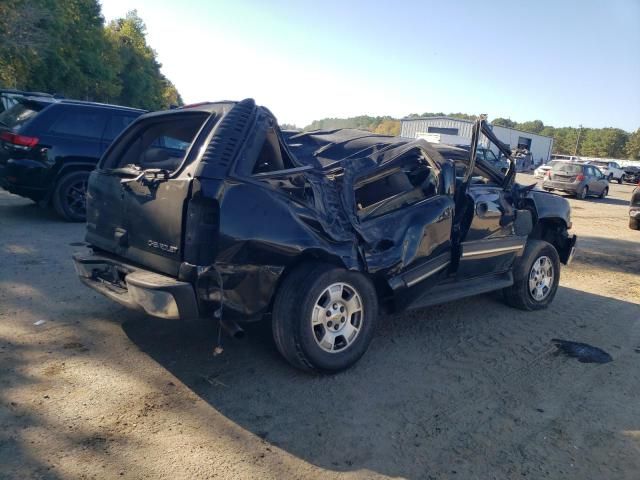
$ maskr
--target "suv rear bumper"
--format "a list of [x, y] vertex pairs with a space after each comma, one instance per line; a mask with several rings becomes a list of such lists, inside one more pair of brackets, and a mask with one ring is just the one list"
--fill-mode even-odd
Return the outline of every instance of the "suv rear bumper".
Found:
[[576, 193], [580, 191], [584, 185], [584, 182], [565, 182], [548, 180], [544, 180], [543, 184], [543, 188], [557, 190], [576, 194]]
[[73, 258], [76, 271], [81, 281], [86, 285], [109, 298], [127, 307], [143, 311], [152, 316], [168, 319], [190, 319], [199, 317], [199, 310], [194, 288], [190, 283], [182, 281], [128, 264], [115, 257], [93, 254], [75, 254]]
[[36, 201], [44, 199], [47, 193], [47, 189], [41, 186], [40, 181], [41, 174], [25, 168], [12, 162], [0, 166], [0, 187], [14, 194], [32, 199]]

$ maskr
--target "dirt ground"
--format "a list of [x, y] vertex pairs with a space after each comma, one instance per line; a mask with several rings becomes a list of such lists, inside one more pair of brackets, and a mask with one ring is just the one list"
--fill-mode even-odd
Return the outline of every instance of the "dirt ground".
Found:
[[[337, 376], [312, 376], [294, 371], [277, 355], [267, 324], [252, 325], [244, 342], [226, 340], [224, 354], [213, 357], [216, 330], [211, 326], [156, 320], [125, 309], [83, 287], [76, 277], [69, 257], [83, 239], [83, 225], [62, 223], [52, 214], [19, 197], [0, 192], [0, 479], [152, 478], [183, 479], [202, 478], [241, 479], [327, 478], [496, 479], [511, 478], [638, 479], [640, 468], [640, 233], [627, 228], [627, 211], [632, 185], [612, 185], [609, 199], [571, 200], [579, 250], [575, 262], [563, 271], [557, 299], [546, 312], [526, 313], [507, 307], [493, 294], [385, 318], [367, 355], [352, 369]], [[552, 337], [583, 342], [605, 349], [614, 358], [610, 364], [587, 364], [555, 353]], [[530, 183], [534, 177], [521, 175], [520, 181]]]

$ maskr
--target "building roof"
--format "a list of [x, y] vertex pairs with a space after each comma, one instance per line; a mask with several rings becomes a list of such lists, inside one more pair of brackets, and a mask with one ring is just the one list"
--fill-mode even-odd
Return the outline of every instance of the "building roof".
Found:
[[[475, 122], [468, 120], [462, 119], [454, 117], [444, 116], [434, 116], [430, 117], [406, 117], [401, 119], [402, 122], [416, 121], [421, 120], [444, 120], [455, 121], [464, 123], [468, 124], [472, 124]], [[508, 127], [500, 125], [495, 125], [495, 126], [522, 133], [526, 134], [531, 135], [548, 138], [553, 138], [552, 136], [544, 135], [532, 132], [524, 131], [516, 128]], [[494, 126], [492, 123], [492, 127]]]
[[457, 121], [465, 123], [470, 123], [470, 124], [474, 123], [473, 121], [454, 117], [444, 116], [430, 116], [426, 117], [406, 117], [401, 119], [401, 121], [408, 121], [427, 120], [444, 119], [446, 120]]

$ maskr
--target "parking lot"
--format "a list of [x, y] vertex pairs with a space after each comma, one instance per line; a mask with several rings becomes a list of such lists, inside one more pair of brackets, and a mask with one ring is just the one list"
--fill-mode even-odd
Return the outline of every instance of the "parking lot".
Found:
[[[213, 357], [217, 333], [215, 326], [159, 320], [126, 310], [79, 284], [69, 258], [82, 247], [84, 225], [66, 223], [30, 202], [0, 190], [0, 478], [407, 478], [462, 479], [519, 478], [637, 478], [640, 462], [640, 234], [628, 228], [628, 203], [633, 186], [612, 184], [607, 199], [572, 200], [573, 233], [578, 235], [578, 252], [573, 264], [563, 269], [558, 295], [548, 311], [526, 312], [508, 308], [495, 293], [385, 318], [369, 351], [355, 367], [336, 376], [311, 376], [292, 369], [276, 352], [267, 322], [248, 327], [245, 341], [224, 340], [224, 354]], [[603, 348], [614, 360], [598, 366], [557, 354], [552, 338], [580, 341]], [[531, 175], [518, 175], [521, 184], [536, 181]]]

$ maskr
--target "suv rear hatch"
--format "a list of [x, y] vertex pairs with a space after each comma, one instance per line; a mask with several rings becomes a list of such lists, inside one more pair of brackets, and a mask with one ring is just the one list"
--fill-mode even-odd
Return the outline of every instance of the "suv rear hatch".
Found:
[[87, 241], [98, 249], [115, 254], [129, 261], [172, 276], [177, 276], [183, 257], [183, 225], [191, 190], [193, 175], [189, 167], [199, 155], [211, 129], [219, 119], [221, 113], [210, 106], [207, 110], [185, 109], [143, 115], [118, 137], [109, 148], [90, 177], [87, 196]]
[[556, 182], [570, 183], [574, 183], [577, 179], [578, 176], [582, 176], [583, 172], [583, 166], [579, 164], [569, 163], [561, 163], [553, 165], [553, 166], [550, 172], [550, 179]]
[[41, 101], [20, 98], [18, 102], [5, 111], [0, 114], [0, 170], [4, 166], [9, 158], [25, 158], [29, 156], [29, 152], [38, 144], [39, 139], [33, 135], [29, 135], [27, 130], [29, 125], [38, 114], [47, 106], [52, 102]]

